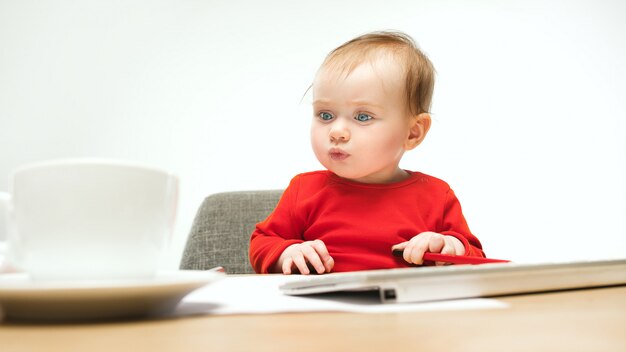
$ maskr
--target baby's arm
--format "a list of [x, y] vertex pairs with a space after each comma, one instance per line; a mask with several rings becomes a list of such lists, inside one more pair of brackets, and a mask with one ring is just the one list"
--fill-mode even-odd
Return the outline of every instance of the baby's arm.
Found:
[[289, 185], [283, 193], [276, 207], [270, 215], [263, 221], [257, 224], [251, 236], [250, 242], [249, 253], [250, 262], [253, 269], [258, 273], [265, 273], [282, 272], [282, 267], [276, 267], [276, 263], [284, 251], [293, 244], [302, 244], [304, 240], [301, 235], [305, 229], [303, 221], [298, 221], [299, 217], [294, 217], [294, 211], [297, 201], [295, 198], [298, 193], [299, 185], [299, 177], [297, 176], [292, 179]]
[[[423, 257], [425, 252], [484, 257], [480, 242], [470, 231], [462, 212], [461, 206], [456, 196], [452, 190], [448, 189], [445, 196], [443, 207], [439, 224], [435, 230], [437, 232], [422, 232], [412, 238], [408, 241], [397, 244], [392, 247], [392, 250], [403, 250], [403, 259], [409, 263], [423, 265]], [[436, 262], [436, 266], [446, 264], [441, 262]]]
[[[423, 257], [425, 252], [438, 253], [457, 255], [463, 255], [466, 253], [466, 249], [462, 242], [457, 238], [453, 236], [440, 234], [433, 232], [424, 232], [415, 236], [408, 241], [397, 244], [392, 247], [392, 250], [403, 250], [403, 257], [406, 262], [419, 265], [423, 264]], [[436, 265], [443, 265], [446, 263], [436, 262]]]
[[283, 251], [273, 268], [272, 272], [281, 272], [288, 275], [295, 271], [294, 269], [301, 274], [307, 275], [313, 270], [319, 274], [330, 272], [334, 265], [334, 260], [329, 254], [324, 242], [320, 240], [315, 240], [294, 244], [288, 247]]

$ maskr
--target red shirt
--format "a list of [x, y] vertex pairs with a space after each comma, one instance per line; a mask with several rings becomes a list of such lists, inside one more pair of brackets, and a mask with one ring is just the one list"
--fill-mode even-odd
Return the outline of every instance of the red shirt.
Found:
[[401, 258], [392, 256], [391, 246], [406, 241], [423, 232], [430, 231], [458, 238], [465, 246], [467, 255], [485, 257], [480, 242], [469, 230], [459, 202], [451, 188], [443, 181], [422, 173], [408, 171], [411, 176], [400, 182], [389, 184], [364, 184], [343, 179], [329, 171], [316, 171], [298, 175], [293, 178], [272, 214], [257, 226], [251, 237], [249, 256], [254, 270], [259, 273], [267, 273], [287, 247], [293, 244], [319, 239], [324, 242], [335, 263], [332, 272], [338, 272], [405, 267], [411, 266]]

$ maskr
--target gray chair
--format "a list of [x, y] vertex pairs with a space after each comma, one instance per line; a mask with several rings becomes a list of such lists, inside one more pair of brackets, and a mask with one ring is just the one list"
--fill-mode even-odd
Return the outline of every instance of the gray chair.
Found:
[[248, 258], [249, 241], [256, 224], [266, 218], [274, 209], [283, 191], [279, 190], [227, 192], [210, 195], [205, 198], [196, 215], [183, 253], [180, 268], [188, 270], [206, 270], [220, 265], [230, 274], [237, 274], [254, 273]]

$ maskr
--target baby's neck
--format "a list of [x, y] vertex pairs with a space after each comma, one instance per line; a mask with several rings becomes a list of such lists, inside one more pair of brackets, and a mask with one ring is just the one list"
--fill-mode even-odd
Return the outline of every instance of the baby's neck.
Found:
[[398, 167], [394, 172], [394, 173], [382, 179], [378, 178], [375, 179], [370, 177], [366, 177], [357, 179], [347, 179], [354, 182], [372, 184], [388, 184], [400, 182], [410, 177], [410, 173]]

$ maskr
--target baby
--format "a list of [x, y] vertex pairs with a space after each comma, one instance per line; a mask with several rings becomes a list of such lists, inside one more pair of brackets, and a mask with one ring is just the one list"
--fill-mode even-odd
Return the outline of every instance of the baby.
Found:
[[[299, 174], [292, 179], [272, 214], [257, 226], [251, 237], [249, 254], [252, 266], [259, 273], [310, 274], [405, 267], [424, 264], [423, 255], [427, 252], [485, 257], [479, 240], [470, 232], [457, 198], [447, 183], [429, 175], [399, 168], [399, 163], [404, 153], [418, 146], [424, 139], [431, 125], [429, 112], [434, 86], [434, 67], [407, 34], [393, 32], [375, 32], [358, 37], [340, 46], [329, 54], [319, 69], [312, 85], [313, 111], [311, 142], [316, 157], [327, 170]], [[402, 252], [402, 257], [392, 256], [392, 250]]]

